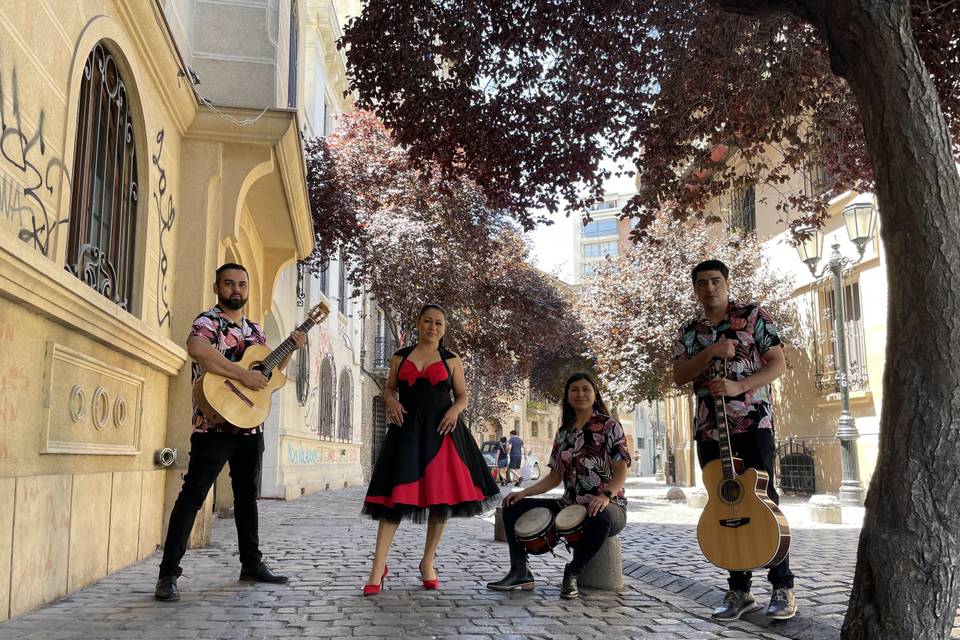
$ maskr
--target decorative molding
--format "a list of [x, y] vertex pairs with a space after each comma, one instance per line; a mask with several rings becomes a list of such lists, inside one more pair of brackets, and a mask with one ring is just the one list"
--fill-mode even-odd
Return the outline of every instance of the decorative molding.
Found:
[[120, 353], [136, 359], [169, 376], [176, 376], [189, 358], [185, 350], [162, 335], [160, 331], [121, 309], [81, 282], [74, 276], [20, 242], [0, 242], [0, 295], [14, 300], [57, 323], [67, 327]]
[[[42, 435], [41, 454], [133, 455], [140, 454], [143, 392], [145, 383], [144, 378], [54, 342], [47, 342], [44, 379], [46, 384], [44, 405], [47, 413]], [[94, 388], [88, 407], [86, 401], [88, 388]], [[114, 425], [114, 429], [103, 429], [109, 423]], [[88, 409], [90, 420], [84, 420]]]

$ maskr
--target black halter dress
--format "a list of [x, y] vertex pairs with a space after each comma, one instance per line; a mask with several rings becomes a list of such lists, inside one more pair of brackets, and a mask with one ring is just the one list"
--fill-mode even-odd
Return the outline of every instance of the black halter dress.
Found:
[[453, 403], [451, 374], [447, 360], [458, 356], [440, 347], [441, 360], [431, 364], [421, 371], [408, 357], [414, 347], [406, 347], [394, 353], [402, 359], [397, 374], [399, 401], [406, 410], [403, 425], [390, 424], [371, 477], [362, 513], [378, 520], [398, 521], [405, 519], [421, 522], [427, 521], [428, 510], [442, 517], [470, 517], [495, 508], [500, 500], [500, 494], [477, 444], [461, 417], [453, 431], [442, 437], [436, 432], [442, 418]]

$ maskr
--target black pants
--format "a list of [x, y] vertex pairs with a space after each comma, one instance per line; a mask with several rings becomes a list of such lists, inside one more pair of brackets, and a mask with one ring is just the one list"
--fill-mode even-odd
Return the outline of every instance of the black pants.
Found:
[[[575, 545], [571, 569], [575, 575], [579, 575], [589, 561], [600, 549], [607, 538], [617, 535], [626, 525], [626, 511], [617, 504], [611, 503], [595, 516], [586, 518], [580, 541]], [[511, 567], [523, 566], [526, 562], [527, 554], [523, 545], [517, 540], [514, 529], [517, 519], [524, 513], [534, 508], [545, 507], [555, 515], [565, 507], [560, 500], [543, 498], [524, 498], [503, 510], [504, 527], [510, 551]]]
[[[764, 471], [768, 474], [767, 495], [775, 504], [779, 504], [779, 496], [775, 487], [774, 463], [776, 447], [773, 431], [769, 429], [755, 429], [744, 433], [731, 435], [731, 445], [733, 455], [743, 460], [745, 467]], [[782, 562], [769, 569], [767, 578], [774, 589], [794, 587], [794, 576], [789, 567], [789, 555]], [[696, 442], [698, 459], [701, 469], [710, 462], [720, 458], [719, 442], [715, 441], [701, 441]], [[730, 590], [751, 591], [752, 571], [731, 571], [728, 581]]]
[[159, 575], [181, 575], [180, 561], [185, 553], [188, 540], [198, 511], [224, 465], [229, 461], [231, 481], [234, 497], [234, 514], [238, 537], [239, 554], [242, 565], [252, 567], [258, 565], [261, 559], [258, 536], [257, 483], [263, 449], [263, 435], [236, 435], [216, 433], [194, 433], [191, 437], [191, 448], [189, 464], [182, 488], [171, 513]]

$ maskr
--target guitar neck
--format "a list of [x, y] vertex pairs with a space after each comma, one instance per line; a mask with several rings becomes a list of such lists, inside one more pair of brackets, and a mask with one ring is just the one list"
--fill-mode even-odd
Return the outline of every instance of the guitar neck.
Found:
[[[272, 371], [291, 353], [298, 347], [289, 336], [279, 345], [263, 360], [262, 365], [264, 369], [264, 373], [268, 373]], [[305, 333], [316, 324], [309, 318], [296, 328]]]
[[[728, 479], [732, 479], [736, 476], [731, 444], [724, 396], [720, 395], [713, 395], [715, 403], [717, 425], [720, 454], [724, 477]], [[723, 360], [723, 378], [726, 378], [726, 362]]]

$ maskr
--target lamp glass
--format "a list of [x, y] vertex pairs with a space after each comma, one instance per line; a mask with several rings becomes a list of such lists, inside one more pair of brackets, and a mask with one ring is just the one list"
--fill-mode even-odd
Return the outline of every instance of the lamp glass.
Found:
[[859, 248], [863, 247], [873, 239], [877, 217], [876, 209], [872, 203], [856, 203], [847, 207], [842, 211], [849, 239]]
[[796, 248], [800, 259], [809, 267], [814, 268], [820, 260], [822, 253], [822, 247], [823, 237], [818, 228], [809, 227], [797, 229], [798, 234], [804, 234], [803, 239], [798, 240]]

